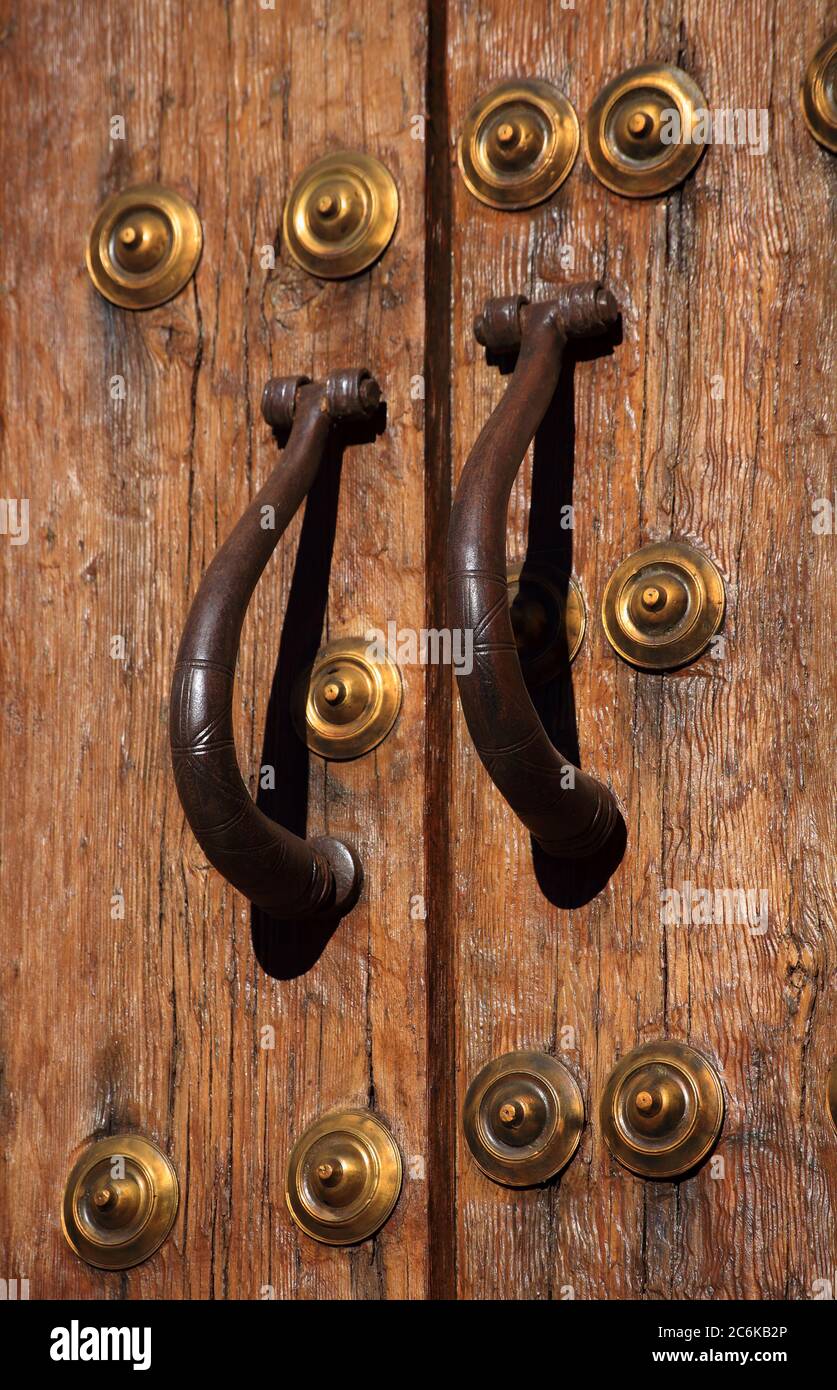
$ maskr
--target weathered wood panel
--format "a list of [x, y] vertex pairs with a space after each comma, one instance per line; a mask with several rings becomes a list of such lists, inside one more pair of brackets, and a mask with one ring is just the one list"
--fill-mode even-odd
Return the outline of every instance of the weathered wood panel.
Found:
[[[826, 1071], [835, 1052], [834, 809], [828, 756], [833, 718], [834, 536], [813, 531], [812, 502], [833, 495], [834, 299], [830, 284], [835, 162], [808, 138], [795, 95], [808, 56], [836, 19], [820, 5], [801, 13], [769, 3], [554, 4], [286, 4], [88, 3], [10, 6], [0, 32], [6, 208], [0, 317], [5, 375], [2, 496], [30, 499], [29, 545], [1, 540], [4, 625], [3, 738], [3, 1148], [12, 1196], [0, 1213], [7, 1277], [29, 1277], [32, 1296], [304, 1297], [479, 1297], [804, 1296], [834, 1269], [835, 1140], [822, 1105]], [[626, 809], [629, 849], [603, 894], [572, 910], [554, 905], [537, 884], [528, 843], [476, 761], [444, 671], [407, 668], [405, 708], [395, 734], [371, 757], [344, 767], [309, 761], [287, 730], [286, 697], [295, 669], [325, 635], [442, 621], [444, 535], [450, 483], [503, 387], [472, 339], [471, 320], [484, 298], [597, 273], [623, 304], [624, 342], [564, 378], [575, 431], [554, 417], [536, 452], [537, 533], [549, 537], [560, 500], [575, 503], [571, 563], [586, 593], [590, 628], [572, 676], [582, 764], [607, 778]], [[187, 607], [202, 571], [276, 458], [257, 406], [265, 376], [358, 363], [378, 373], [390, 404], [385, 436], [344, 453], [338, 500], [335, 467], [287, 536], [257, 592], [243, 637], [237, 714], [240, 755], [255, 792], [259, 765], [276, 757], [281, 783], [268, 808], [357, 842], [368, 870], [363, 901], [323, 948], [306, 932], [275, 939], [209, 868], [185, 827], [168, 768], [167, 707], [171, 666]], [[684, 189], [658, 202], [625, 202], [597, 185], [581, 159], [563, 190], [531, 213], [495, 213], [470, 199], [456, 172], [452, 140], [477, 93], [511, 74], [545, 76], [567, 91], [582, 118], [603, 81], [646, 57], [682, 63], [716, 105], [770, 110], [768, 154], [712, 148]], [[608, 1070], [635, 1042], [663, 1035], [689, 1039], [721, 1067], [728, 1099], [720, 1176], [647, 1186], [610, 1161], [595, 1115]], [[559, 1050], [583, 1087], [589, 1120], [580, 1151], [561, 1182], [514, 1195], [480, 1178], [455, 1135], [466, 1083], [488, 1058], [519, 1045]], [[726, 574], [729, 607], [723, 651], [675, 677], [637, 676], [610, 654], [597, 618], [604, 582], [622, 555], [668, 534], [703, 544]], [[324, 1109], [371, 1103], [392, 1126], [412, 1173], [394, 1217], [375, 1242], [350, 1253], [323, 1249], [296, 1235], [284, 1208], [284, 1164], [292, 1138]], [[185, 1192], [175, 1233], [154, 1261], [125, 1275], [96, 1275], [65, 1250], [57, 1218], [66, 1170], [88, 1139], [125, 1128], [150, 1133], [174, 1156]], [[353, 282], [323, 285], [286, 262], [262, 269], [292, 177], [314, 156], [341, 146], [368, 148], [388, 162], [402, 195], [399, 230], [382, 263]], [[150, 177], [173, 183], [198, 203], [206, 245], [196, 279], [172, 304], [138, 315], [108, 307], [90, 287], [80, 252], [92, 213], [110, 191]], [[660, 925], [660, 891], [687, 882], [767, 891], [769, 931]], [[514, 494], [508, 554], [523, 556], [533, 486], [529, 466]], [[428, 434], [410, 381], [424, 371]], [[109, 140], [111, 116], [126, 117], [126, 140]], [[428, 144], [410, 138], [426, 103]], [[412, 895], [426, 896], [428, 919], [410, 913]]]
[[[834, 162], [810, 140], [797, 109], [797, 89], [808, 58], [829, 27], [824, 7], [719, 4], [517, 5], [491, 0], [449, 6], [449, 93], [453, 134], [478, 93], [509, 75], [539, 76], [557, 83], [583, 116], [603, 83], [638, 61], [677, 61], [699, 81], [711, 106], [768, 108], [771, 140], [766, 156], [712, 147], [682, 190], [649, 203], [623, 200], [599, 186], [581, 158], [569, 180], [549, 204], [525, 213], [495, 213], [470, 198], [453, 166], [453, 452], [457, 469], [504, 388], [472, 338], [471, 318], [488, 294], [545, 294], [560, 280], [601, 276], [623, 305], [624, 339], [612, 356], [578, 364], [574, 377], [575, 439], [555, 432], [534, 463], [542, 486], [574, 466], [572, 564], [586, 595], [591, 627], [572, 674], [583, 766], [607, 778], [625, 808], [630, 840], [624, 860], [602, 895], [571, 911], [553, 906], [536, 884], [528, 838], [490, 784], [457, 717], [452, 820], [457, 829], [453, 869], [459, 1105], [471, 1076], [490, 1058], [516, 1046], [559, 1050], [583, 1088], [589, 1116], [580, 1151], [562, 1179], [543, 1190], [511, 1193], [482, 1179], [460, 1143], [457, 1190], [459, 1290], [466, 1297], [805, 1297], [833, 1265], [837, 1167], [823, 1099], [826, 1072], [837, 1047], [832, 996], [836, 962], [833, 876], [834, 802], [829, 753], [833, 717], [834, 539], [812, 531], [812, 498], [833, 493], [834, 326], [833, 261]], [[681, 1038], [704, 1050], [721, 1069], [729, 1105], [721, 1144], [726, 1176], [713, 1179], [709, 1166], [682, 1184], [646, 1185], [611, 1161], [597, 1125], [597, 1104], [612, 1064], [636, 1043], [662, 1036]], [[672, 535], [705, 546], [726, 575], [729, 610], [722, 659], [707, 658], [677, 677], [640, 676], [619, 663], [605, 642], [598, 615], [605, 580], [620, 559], [642, 543]], [[763, 936], [735, 926], [661, 926], [660, 891], [687, 882], [767, 891], [770, 926]], [[522, 471], [510, 510], [509, 557], [525, 554], [532, 466]], [[538, 517], [540, 530], [558, 527], [555, 511]]]
[[[13, 5], [2, 35], [6, 203], [2, 314], [6, 370], [4, 494], [31, 499], [31, 541], [24, 548], [2, 542], [4, 638], [3, 961], [4, 1147], [15, 1198], [4, 1206], [0, 1240], [9, 1276], [29, 1277], [33, 1296], [256, 1297], [269, 1284], [279, 1297], [421, 1297], [426, 1289], [426, 1181], [409, 1179], [394, 1218], [376, 1241], [351, 1252], [322, 1249], [294, 1232], [284, 1205], [284, 1166], [291, 1141], [318, 1113], [342, 1104], [373, 1105], [392, 1126], [405, 1157], [426, 1155], [424, 925], [409, 918], [409, 895], [422, 891], [423, 672], [407, 670], [404, 710], [395, 734], [370, 758], [342, 768], [311, 760], [308, 829], [354, 839], [368, 869], [363, 900], [304, 975], [274, 979], [253, 951], [249, 907], [210, 870], [184, 824], [168, 764], [167, 705], [173, 659], [189, 601], [207, 563], [275, 461], [275, 445], [257, 410], [266, 376], [365, 364], [380, 376], [390, 408], [382, 440], [345, 453], [325, 619], [326, 637], [362, 632], [392, 616], [421, 627], [424, 611], [422, 419], [409, 380], [422, 369], [424, 312], [424, 145], [411, 138], [410, 117], [424, 109], [424, 16], [412, 6], [332, 4], [191, 3], [109, 0], [108, 4]], [[154, 1261], [121, 1277], [88, 1271], [64, 1246], [57, 1216], [68, 1166], [90, 1137], [135, 1128], [158, 1139], [174, 1158], [185, 1192], [174, 1235]], [[340, 285], [316, 282], [280, 258], [274, 271], [261, 268], [292, 179], [314, 156], [343, 147], [372, 150], [392, 168], [401, 194], [401, 222], [386, 258], [367, 275]], [[206, 244], [195, 281], [172, 303], [139, 315], [105, 305], [89, 284], [82, 255], [86, 227], [106, 194], [147, 178], [173, 183], [197, 202]], [[256, 790], [267, 708], [301, 524], [297, 520], [259, 587], [243, 634], [237, 713], [240, 761]], [[296, 938], [270, 965], [288, 975], [308, 945]], [[285, 735], [278, 742], [297, 773], [306, 766]], [[112, 115], [125, 116], [126, 140], [108, 139]], [[125, 637], [126, 660], [110, 657], [112, 636]], [[313, 573], [322, 576], [327, 555], [320, 535]], [[114, 375], [125, 380], [124, 402], [109, 395]], [[124, 894], [124, 918], [112, 920], [112, 897]], [[275, 1027], [275, 1049], [262, 1048], [264, 1027]]]

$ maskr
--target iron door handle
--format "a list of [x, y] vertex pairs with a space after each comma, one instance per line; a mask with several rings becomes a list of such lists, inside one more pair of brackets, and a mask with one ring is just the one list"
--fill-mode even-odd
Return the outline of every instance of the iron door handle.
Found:
[[509, 385], [474, 446], [462, 472], [451, 513], [448, 543], [449, 620], [456, 629], [474, 632], [474, 658], [471, 671], [457, 670], [458, 687], [465, 719], [479, 757], [501, 794], [546, 853], [562, 859], [593, 855], [605, 845], [621, 818], [616, 801], [604, 784], [575, 768], [570, 779], [566, 770], [574, 765], [551, 743], [527, 690], [516, 648], [509, 609], [506, 570], [507, 511], [512, 486], [530, 444], [554, 396], [567, 340], [602, 334], [614, 326], [620, 313], [612, 295], [596, 282], [563, 286], [552, 301], [530, 304], [524, 296], [489, 300], [474, 325], [476, 338], [491, 354], [519, 353]]
[[[278, 464], [207, 568], [191, 606], [177, 655], [171, 694], [170, 737], [173, 768], [178, 793], [189, 824], [208, 860], [235, 888], [270, 915], [284, 920], [345, 915], [352, 907], [360, 890], [363, 872], [355, 850], [331, 836], [305, 840], [263, 814], [252, 799], [239, 770], [233, 735], [232, 700], [241, 629], [252, 593], [276, 545], [315, 481], [331, 431], [346, 422], [370, 419], [382, 404], [379, 386], [366, 370], [331, 373], [321, 385], [301, 376], [269, 380], [263, 393], [262, 412], [268, 424], [291, 432]], [[266, 530], [261, 523], [264, 507], [273, 507], [274, 528]]]

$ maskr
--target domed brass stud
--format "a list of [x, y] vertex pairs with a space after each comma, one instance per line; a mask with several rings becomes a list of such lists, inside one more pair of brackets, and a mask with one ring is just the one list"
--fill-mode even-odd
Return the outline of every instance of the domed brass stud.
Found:
[[312, 163], [296, 180], [285, 205], [283, 225], [285, 243], [293, 259], [308, 273], [324, 279], [345, 278], [366, 269], [382, 254], [392, 238], [398, 217], [398, 193], [393, 177], [380, 160], [368, 154], [344, 151], [327, 155]]
[[576, 112], [566, 97], [549, 83], [531, 78], [504, 82], [481, 96], [469, 111], [458, 144], [458, 161], [463, 180], [472, 194], [490, 207], [519, 210], [539, 203], [555, 192], [571, 171], [579, 148], [579, 127]]
[[602, 620], [608, 640], [618, 655], [634, 666], [648, 670], [671, 670], [695, 660], [706, 648], [722, 623], [725, 601], [723, 579], [710, 558], [687, 544], [673, 541], [647, 545], [623, 560], [608, 580], [602, 603]]
[[568, 1070], [555, 1057], [537, 1052], [523, 1051], [506, 1054], [490, 1062], [473, 1080], [464, 1099], [463, 1126], [469, 1149], [481, 1171], [493, 1181], [512, 1187], [525, 1187], [546, 1182], [568, 1163], [577, 1149], [585, 1117], [580, 1089]]
[[591, 105], [585, 124], [585, 153], [592, 172], [608, 189], [627, 197], [645, 197], [663, 194], [681, 183], [697, 164], [705, 147], [698, 127], [699, 113], [706, 111], [705, 97], [693, 79], [676, 65], [645, 64], [626, 71], [606, 85]]
[[402, 683], [399, 669], [385, 652], [378, 652], [366, 638], [344, 638], [330, 643], [319, 652], [312, 666], [300, 676], [292, 696], [292, 716], [297, 733], [312, 751], [329, 760], [349, 760], [367, 754], [385, 739], [395, 724], [402, 703]]
[[828, 1111], [833, 1125], [837, 1130], [837, 1058], [835, 1058], [832, 1064], [829, 1074], [827, 1084], [827, 1093], [826, 1098]]
[[586, 627], [586, 612], [583, 596], [575, 579], [563, 575], [556, 569], [540, 564], [536, 567], [517, 565], [508, 571], [509, 606], [517, 650], [527, 686], [532, 689], [544, 684], [568, 668], [580, 648]]
[[74, 1252], [93, 1267], [112, 1270], [127, 1269], [153, 1256], [169, 1234], [177, 1213], [179, 1198], [178, 1178], [170, 1159], [149, 1140], [134, 1133], [109, 1137], [92, 1144], [77, 1160], [66, 1183], [61, 1218], [63, 1234]]
[[837, 32], [825, 40], [810, 60], [801, 88], [801, 101], [804, 118], [811, 134], [819, 143], [832, 152], [837, 152]]
[[690, 1171], [708, 1155], [718, 1138], [725, 1110], [720, 1078], [706, 1058], [688, 1045], [674, 1041], [660, 1040], [638, 1047], [621, 1059], [608, 1078], [600, 1105], [600, 1126], [609, 1148], [618, 1161], [638, 1175], [651, 1178], [672, 1178]]
[[387, 1221], [399, 1196], [402, 1180], [402, 1160], [392, 1135], [379, 1119], [368, 1111], [348, 1109], [327, 1114], [311, 1125], [294, 1145], [287, 1165], [286, 1199], [290, 1214], [297, 1226], [312, 1238], [330, 1245], [351, 1245], [369, 1238]]
[[202, 250], [202, 230], [196, 210], [176, 191], [154, 184], [142, 184], [127, 189], [109, 198], [98, 213], [89, 233], [86, 249], [86, 263], [94, 285], [105, 298], [120, 307], [138, 309], [156, 306], [171, 298], [184, 287], [195, 271]]

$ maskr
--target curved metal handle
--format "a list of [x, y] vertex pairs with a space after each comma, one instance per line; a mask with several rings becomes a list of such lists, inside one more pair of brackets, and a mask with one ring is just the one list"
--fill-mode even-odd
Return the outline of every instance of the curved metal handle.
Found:
[[[318, 474], [330, 431], [341, 422], [370, 418], [382, 401], [377, 382], [366, 371], [344, 371], [329, 375], [324, 384], [313, 384], [305, 376], [268, 381], [261, 402], [267, 424], [292, 431], [277, 466], [208, 567], [191, 606], [177, 656], [171, 693], [170, 736], [174, 775], [180, 799], [193, 833], [210, 862], [237, 889], [272, 916], [287, 920], [344, 915], [355, 904], [362, 880], [362, 869], [354, 849], [328, 836], [306, 841], [263, 814], [253, 801], [239, 771], [233, 736], [232, 699], [241, 629], [249, 602], [266, 563]], [[273, 508], [274, 528], [265, 530], [261, 521], [266, 507]]]
[[477, 752], [495, 785], [544, 851], [552, 856], [571, 858], [594, 854], [606, 844], [621, 817], [615, 799], [603, 784], [577, 769], [552, 744], [528, 694], [517, 653], [509, 610], [506, 571], [507, 509], [512, 486], [528, 448], [556, 390], [567, 339], [602, 334], [617, 322], [619, 311], [613, 296], [596, 282], [563, 286], [552, 301], [530, 305], [524, 296], [489, 300], [474, 325], [477, 340], [495, 355], [519, 350], [515, 369], [505, 393], [473, 447], [463, 471], [452, 508], [448, 544], [449, 619], [454, 627], [474, 632], [474, 663], [470, 674], [456, 673], [464, 715]]

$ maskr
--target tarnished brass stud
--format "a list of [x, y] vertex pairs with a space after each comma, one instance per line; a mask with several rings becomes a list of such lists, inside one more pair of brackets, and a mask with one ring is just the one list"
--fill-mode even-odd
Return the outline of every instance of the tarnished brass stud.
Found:
[[720, 628], [724, 611], [724, 588], [721, 574], [710, 559], [690, 545], [673, 541], [647, 545], [623, 560], [608, 580], [602, 603], [602, 620], [609, 643], [621, 658], [643, 670], [672, 670], [698, 658]]
[[819, 143], [832, 152], [837, 152], [837, 32], [825, 40], [813, 56], [808, 66], [801, 88], [801, 101], [804, 118], [811, 134]]
[[723, 1093], [719, 1077], [705, 1057], [684, 1043], [661, 1040], [638, 1047], [621, 1059], [608, 1078], [600, 1105], [600, 1126], [608, 1146], [618, 1161], [639, 1175], [651, 1178], [673, 1178], [691, 1170], [705, 1158], [716, 1142], [723, 1119]]
[[344, 151], [327, 155], [315, 161], [297, 178], [285, 205], [283, 224], [285, 243], [293, 259], [310, 274], [325, 279], [345, 278], [366, 269], [381, 255], [392, 238], [398, 218], [398, 193], [393, 177], [380, 160], [368, 154]]
[[583, 596], [576, 580], [543, 563], [537, 565], [515, 566], [508, 570], [508, 588], [512, 625], [519, 659], [528, 687], [535, 688], [544, 684], [568, 668], [580, 649], [586, 627], [586, 611]]
[[704, 148], [697, 125], [700, 112], [706, 109], [705, 97], [692, 78], [675, 65], [646, 64], [628, 70], [607, 84], [594, 100], [585, 121], [585, 149], [587, 161], [596, 177], [610, 190], [628, 197], [643, 197], [661, 194], [677, 186], [696, 167]]
[[388, 1218], [398, 1198], [402, 1180], [402, 1160], [393, 1136], [378, 1118], [368, 1111], [349, 1109], [325, 1115], [308, 1128], [294, 1146], [289, 1159], [286, 1187], [286, 1200], [291, 1217], [300, 1229], [318, 1241], [332, 1245], [347, 1245], [368, 1239]]
[[478, 1166], [491, 1179], [506, 1186], [523, 1187], [546, 1182], [570, 1161], [578, 1145], [583, 1124], [583, 1101], [576, 1082], [563, 1064], [548, 1054], [524, 1051], [506, 1054], [489, 1063], [472, 1081], [464, 1101], [463, 1124], [467, 1144]]
[[402, 683], [398, 667], [387, 655], [370, 656], [370, 644], [365, 638], [344, 638], [330, 643], [319, 652], [313, 664], [298, 680], [292, 696], [292, 715], [297, 733], [312, 751], [329, 760], [349, 760], [366, 754], [383, 741], [395, 724], [402, 702]]
[[579, 127], [575, 111], [566, 97], [551, 84], [533, 78], [504, 82], [481, 96], [469, 111], [458, 144], [458, 162], [463, 179], [472, 194], [490, 207], [509, 209], [527, 208], [544, 200], [557, 190], [571, 171], [579, 147]]
[[156, 306], [171, 298], [182, 289], [194, 273], [202, 250], [202, 230], [195, 208], [175, 191], [155, 184], [144, 184], [128, 188], [108, 199], [98, 213], [89, 234], [86, 249], [87, 267], [94, 284], [103, 296], [120, 307], [138, 309]]
[[64, 1235], [74, 1252], [89, 1264], [99, 1268], [117, 1270], [132, 1267], [153, 1255], [169, 1234], [177, 1213], [180, 1192], [176, 1173], [171, 1161], [149, 1140], [134, 1133], [106, 1138], [93, 1144], [79, 1157], [66, 1182], [61, 1218]]

